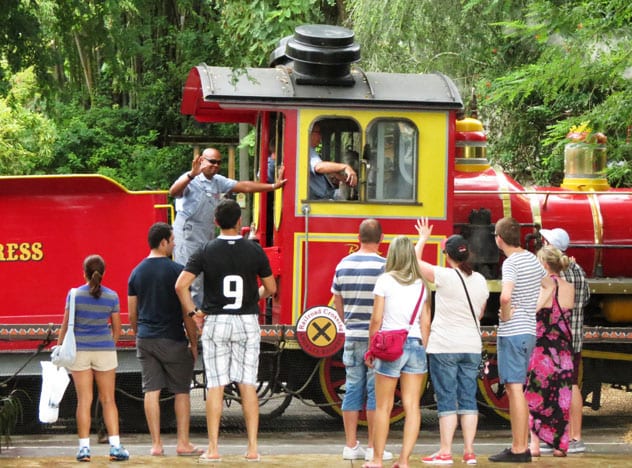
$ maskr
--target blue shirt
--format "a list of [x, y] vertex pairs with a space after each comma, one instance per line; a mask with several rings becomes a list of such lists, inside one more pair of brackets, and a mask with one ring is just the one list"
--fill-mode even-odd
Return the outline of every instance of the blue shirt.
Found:
[[[194, 178], [185, 188], [181, 197], [182, 201], [178, 211], [178, 215], [182, 215], [188, 218], [194, 215], [198, 209], [200, 203], [209, 202], [213, 205], [213, 210], [223, 195], [231, 191], [238, 182], [218, 174], [209, 179], [201, 173]], [[209, 224], [213, 225], [213, 219], [211, 219]]]
[[309, 190], [309, 199], [333, 199], [335, 190], [333, 186], [326, 175], [317, 173], [315, 170], [316, 165], [323, 161], [314, 148], [310, 148], [309, 156], [310, 158], [310, 167]]
[[183, 325], [182, 308], [175, 290], [175, 283], [184, 266], [166, 257], [151, 257], [145, 259], [134, 268], [128, 280], [128, 296], [137, 296], [137, 338], [165, 338], [177, 341], [186, 341]]
[[336, 268], [331, 288], [331, 293], [342, 296], [343, 301], [345, 330], [345, 340], [350, 341], [368, 341], [368, 330], [374, 302], [373, 290], [377, 279], [383, 272], [386, 260], [377, 254], [353, 253], [342, 259]]
[[[102, 294], [98, 299], [90, 295], [88, 284], [76, 288], [74, 331], [78, 351], [85, 351], [116, 350], [113, 339], [110, 324], [111, 315], [120, 312], [119, 298], [116, 292], [102, 285]], [[70, 291], [66, 299], [66, 306], [69, 310]]]

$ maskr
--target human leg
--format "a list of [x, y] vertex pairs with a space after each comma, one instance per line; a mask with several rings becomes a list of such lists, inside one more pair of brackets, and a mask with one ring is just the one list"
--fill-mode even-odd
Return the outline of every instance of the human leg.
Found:
[[463, 353], [459, 357], [457, 376], [457, 392], [458, 412], [464, 443], [464, 454], [474, 454], [474, 449], [473, 445], [476, 434], [478, 419], [478, 405], [476, 399], [477, 387], [478, 365], [480, 361], [480, 355], [477, 353]]
[[79, 371], [72, 371], [72, 377], [77, 397], [76, 417], [78, 437], [81, 439], [89, 439], [91, 423], [91, 408], [93, 397], [93, 371], [90, 369]]
[[574, 354], [573, 361], [573, 380], [569, 424], [569, 437], [570, 441], [581, 441], [582, 423], [583, 397], [578, 384], [581, 367], [581, 352], [579, 352]]
[[163, 445], [161, 440], [160, 427], [160, 411], [159, 400], [160, 390], [145, 392], [144, 397], [144, 407], [146, 419], [152, 443], [151, 454], [163, 454]]
[[460, 417], [461, 430], [463, 435], [464, 445], [464, 454], [468, 454], [475, 453], [473, 445], [476, 434], [477, 428], [478, 418], [478, 414], [461, 414]]
[[174, 395], [174, 407], [176, 419], [177, 436], [176, 451], [178, 455], [190, 456], [199, 454], [195, 447], [190, 443], [190, 387], [193, 376], [193, 360], [191, 351], [188, 347], [188, 342], [161, 338], [147, 340], [137, 340], [137, 344], [142, 341], [151, 343], [144, 343], [147, 357], [145, 364], [141, 363], [144, 372], [143, 379], [143, 385], [154, 389], [165, 388]]
[[440, 444], [439, 455], [447, 455], [451, 454], [452, 443], [457, 424], [457, 383], [458, 355], [451, 353], [443, 353], [439, 354], [429, 354], [430, 373], [432, 377], [437, 403], [439, 420], [440, 434]]
[[[342, 412], [343, 418], [343, 424], [345, 432], [345, 448], [349, 448], [353, 449], [359, 453], [358, 447], [357, 430], [357, 426], [359, 418], [359, 411], [346, 410]], [[342, 450], [345, 452], [349, 452], [346, 450]], [[345, 453], [343, 453], [344, 457]]]
[[[108, 435], [110, 446], [109, 457], [110, 461], [127, 461], [129, 458], [129, 453], [122, 445], [120, 441], [118, 411], [115, 399], [115, 379], [116, 377], [115, 368], [108, 370], [95, 371], [95, 378], [99, 394], [99, 398], [103, 411], [103, 415]], [[114, 351], [113, 355], [115, 360], [116, 355]]]
[[536, 432], [532, 431], [530, 431], [530, 435], [531, 439], [529, 448], [530, 448], [531, 455], [534, 457], [539, 457], [541, 453], [540, 446], [540, 440]]
[[209, 388], [207, 389], [206, 414], [208, 437], [208, 446], [205, 456], [210, 459], [219, 459], [218, 442], [219, 430], [222, 411], [224, 390], [224, 386], [223, 386]]
[[256, 391], [256, 387], [250, 384], [238, 384], [241, 398], [242, 410], [243, 410], [247, 432], [248, 444], [246, 456], [247, 459], [255, 459], [259, 456], [258, 451], [258, 444], [257, 439], [258, 435], [259, 415], [259, 409], [258, 396]]
[[384, 451], [389, 430], [389, 420], [393, 405], [393, 400], [398, 378], [379, 374], [375, 375], [375, 384], [376, 406], [374, 421], [374, 433], [373, 437], [374, 447], [374, 455], [371, 461], [372, 463], [381, 465]]
[[361, 351], [366, 351], [367, 346], [364, 342], [354, 341], [347, 341], [344, 346], [343, 357], [343, 363], [345, 367], [345, 392], [342, 403], [343, 422], [345, 431], [345, 448], [343, 451], [343, 458], [363, 458], [365, 452], [358, 446], [357, 431], [360, 410], [364, 407], [366, 399], [367, 375], [367, 369], [364, 363], [364, 353]]
[[119, 435], [119, 418], [115, 398], [115, 377], [116, 379], [115, 369], [104, 371], [95, 371], [95, 378], [97, 385], [100, 403], [102, 407], [104, 421], [108, 434], [110, 437]]
[[531, 461], [531, 455], [528, 449], [529, 429], [529, 409], [524, 393], [523, 384], [526, 380], [528, 363], [535, 344], [535, 335], [517, 335], [516, 336], [498, 337], [497, 345], [498, 353], [498, 366], [500, 377], [500, 382], [504, 384], [509, 403], [510, 422], [512, 433], [512, 446], [500, 453], [489, 457], [490, 462], [516, 461], [525, 462]]
[[402, 446], [398, 462], [401, 467], [408, 465], [409, 459], [419, 434], [421, 421], [420, 404], [423, 376], [423, 374], [416, 374], [402, 373], [400, 379], [400, 384], [402, 404], [406, 415], [404, 424]]
[[512, 451], [515, 453], [521, 453], [528, 449], [529, 427], [529, 412], [527, 402], [523, 392], [523, 385], [518, 383], [506, 383], [505, 388], [509, 402], [510, 422], [512, 434]]
[[190, 441], [190, 396], [189, 392], [175, 394], [174, 405], [176, 420], [177, 435], [176, 452], [178, 454], [199, 454], [196, 448]]

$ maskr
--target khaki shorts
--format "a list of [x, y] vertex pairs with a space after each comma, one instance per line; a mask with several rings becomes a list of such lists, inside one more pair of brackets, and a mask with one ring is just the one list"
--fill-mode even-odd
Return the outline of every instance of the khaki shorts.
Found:
[[97, 371], [108, 371], [117, 368], [118, 364], [117, 357], [117, 352], [114, 350], [102, 350], [100, 351], [77, 351], [77, 356], [73, 365], [67, 370], [74, 371], [82, 371], [90, 369]]

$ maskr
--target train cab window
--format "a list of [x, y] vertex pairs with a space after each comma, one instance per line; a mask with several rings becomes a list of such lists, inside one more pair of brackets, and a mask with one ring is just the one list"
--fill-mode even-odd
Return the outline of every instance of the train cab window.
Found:
[[367, 199], [373, 201], [403, 201], [410, 202], [414, 201], [418, 134], [416, 127], [409, 121], [388, 119], [373, 121], [367, 128], [367, 140], [362, 158], [368, 162], [367, 181]]
[[310, 128], [309, 149], [309, 198], [313, 200], [358, 200], [358, 194], [357, 187], [350, 187], [344, 183], [344, 172], [325, 163], [330, 162], [348, 164], [359, 174], [359, 157], [361, 145], [361, 136], [359, 124], [352, 119], [338, 118], [326, 118], [315, 121]]

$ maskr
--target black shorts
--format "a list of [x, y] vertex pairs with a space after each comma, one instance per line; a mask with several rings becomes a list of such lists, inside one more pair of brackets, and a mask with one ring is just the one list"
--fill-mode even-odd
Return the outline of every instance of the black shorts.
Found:
[[137, 348], [137, 356], [140, 362], [142, 375], [142, 391], [147, 392], [166, 389], [173, 394], [190, 393], [194, 364], [188, 341], [177, 341], [161, 338], [137, 338], [136, 342]]

